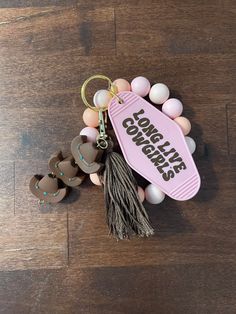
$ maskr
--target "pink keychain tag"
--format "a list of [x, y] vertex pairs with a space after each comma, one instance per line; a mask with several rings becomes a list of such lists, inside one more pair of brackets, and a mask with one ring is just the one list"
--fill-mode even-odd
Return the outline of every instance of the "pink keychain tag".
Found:
[[183, 134], [179, 126], [172, 120], [141, 97], [132, 92], [121, 92], [117, 95], [124, 101], [121, 105], [117, 97], [113, 97], [108, 107], [109, 116], [121, 148], [126, 161], [134, 170], [145, 178], [151, 183], [159, 187], [165, 193], [172, 198], [181, 201], [187, 200], [193, 197], [198, 191], [200, 187], [200, 177], [197, 169], [187, 145]]

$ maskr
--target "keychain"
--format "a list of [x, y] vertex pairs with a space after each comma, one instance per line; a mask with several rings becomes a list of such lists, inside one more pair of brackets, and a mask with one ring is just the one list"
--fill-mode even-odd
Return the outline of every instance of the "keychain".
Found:
[[[133, 234], [144, 236], [152, 235], [154, 231], [151, 225], [145, 208], [143, 204], [144, 199], [153, 204], [157, 204], [163, 201], [166, 195], [176, 200], [183, 201], [192, 198], [198, 191], [200, 187], [200, 177], [191, 154], [195, 151], [196, 145], [193, 139], [187, 136], [191, 128], [191, 124], [187, 118], [181, 116], [183, 108], [182, 103], [174, 98], [169, 98], [169, 89], [165, 84], [159, 83], [152, 85], [145, 77], [137, 77], [130, 83], [123, 79], [118, 79], [113, 82], [107, 77], [103, 75], [94, 75], [87, 79], [81, 87], [81, 97], [86, 107], [83, 116], [86, 127], [71, 141], [71, 151], [68, 156], [64, 156], [60, 153], [54, 154], [49, 161], [50, 174], [42, 178], [35, 176], [30, 181], [30, 191], [43, 202], [55, 203], [63, 199], [68, 191], [67, 186], [77, 186], [81, 184], [87, 173], [94, 184], [103, 186], [108, 228], [111, 234], [120, 239], [128, 238]], [[88, 84], [95, 79], [106, 80], [109, 88], [95, 92], [93, 99], [94, 106], [88, 102], [86, 95]], [[151, 183], [144, 190], [137, 185], [132, 169], [138, 173]], [[107, 126], [110, 121], [113, 128], [113, 135]], [[162, 105], [162, 111], [156, 108], [155, 105]], [[122, 155], [116, 151], [116, 146], [121, 149]], [[150, 102], [144, 99], [148, 95]]]
[[[113, 140], [107, 135], [106, 130], [104, 115], [106, 116], [108, 108], [107, 106], [98, 107], [92, 106], [89, 104], [86, 98], [86, 89], [89, 82], [94, 79], [102, 79], [108, 81], [108, 90], [120, 105], [124, 102], [116, 93], [115, 87], [109, 78], [101, 75], [89, 77], [83, 85], [81, 91], [82, 99], [85, 105], [98, 113], [99, 123], [99, 134], [96, 140], [96, 148], [105, 154], [104, 170], [101, 174], [104, 188], [104, 196], [107, 215], [107, 221], [110, 232], [120, 239], [127, 237], [131, 234], [134, 233], [141, 236], [148, 236], [154, 233], [151, 226], [145, 209], [138, 195], [137, 184], [130, 168], [121, 155], [113, 151]], [[73, 140], [71, 149], [76, 161], [77, 153]]]

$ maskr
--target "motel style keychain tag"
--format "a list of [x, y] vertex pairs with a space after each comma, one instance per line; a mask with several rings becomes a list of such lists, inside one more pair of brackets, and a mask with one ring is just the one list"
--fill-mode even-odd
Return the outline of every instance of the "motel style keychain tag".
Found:
[[119, 92], [116, 97], [113, 97], [108, 107], [108, 114], [125, 159], [129, 166], [153, 184], [157, 186], [170, 197], [176, 200], [183, 201], [190, 199], [197, 193], [200, 187], [200, 177], [197, 169], [185, 140], [184, 136], [179, 126], [167, 116], [158, 110], [152, 105], [141, 97], [133, 92]]

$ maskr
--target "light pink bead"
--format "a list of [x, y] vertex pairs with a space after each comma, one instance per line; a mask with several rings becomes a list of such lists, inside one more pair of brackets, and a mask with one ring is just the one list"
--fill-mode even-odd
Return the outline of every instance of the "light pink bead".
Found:
[[98, 112], [95, 111], [89, 108], [86, 108], [83, 114], [83, 120], [86, 126], [87, 125], [89, 127], [94, 127], [94, 128], [98, 127], [99, 123], [99, 121]]
[[143, 189], [139, 186], [138, 185], [138, 192], [137, 190], [138, 194], [139, 197], [141, 202], [143, 202], [145, 198], [145, 193]]
[[99, 133], [97, 129], [92, 127], [86, 127], [81, 130], [80, 135], [84, 135], [87, 136], [87, 142], [94, 142], [95, 144], [98, 134], [99, 136]]
[[95, 185], [100, 186], [102, 185], [100, 181], [99, 176], [98, 177], [97, 173], [92, 173], [91, 175], [90, 173], [90, 178], [91, 182]]
[[174, 120], [180, 127], [184, 135], [186, 135], [190, 132], [191, 128], [191, 124], [189, 120], [186, 118], [181, 116], [174, 119]]
[[174, 119], [181, 115], [183, 110], [183, 106], [181, 102], [177, 99], [173, 98], [169, 98], [163, 105], [162, 108], [162, 112], [171, 118]]
[[135, 93], [142, 97], [144, 97], [149, 93], [151, 85], [150, 84], [149, 80], [147, 78], [140, 76], [135, 78], [134, 78], [131, 83], [131, 90]]
[[126, 91], [130, 91], [131, 87], [129, 82], [127, 80], [120, 78], [118, 79], [117, 79], [112, 83], [117, 87], [117, 91], [119, 92]]
[[107, 107], [109, 103], [112, 98], [112, 96], [108, 90], [99, 90], [94, 94], [93, 101], [95, 106], [99, 108], [103, 108]]

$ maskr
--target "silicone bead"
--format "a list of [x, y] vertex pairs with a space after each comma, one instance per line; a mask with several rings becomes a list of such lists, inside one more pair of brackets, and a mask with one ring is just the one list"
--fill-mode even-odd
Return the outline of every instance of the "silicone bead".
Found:
[[97, 173], [92, 173], [91, 175], [90, 173], [90, 178], [91, 182], [95, 185], [100, 186], [102, 185], [100, 181], [99, 176], [98, 177]]
[[157, 104], [163, 104], [169, 97], [170, 92], [169, 91], [168, 87], [164, 84], [162, 83], [158, 83], [154, 85], [153, 85], [150, 90], [149, 95], [150, 100], [154, 103]]
[[162, 108], [162, 112], [171, 118], [174, 119], [181, 115], [183, 110], [183, 107], [182, 102], [177, 99], [173, 98], [169, 98], [163, 105]]
[[126, 80], [121, 78], [117, 79], [112, 83], [117, 87], [117, 91], [119, 92], [126, 91], [130, 91], [131, 89], [130, 83]]
[[185, 139], [190, 152], [192, 154], [195, 152], [196, 148], [196, 144], [194, 140], [190, 137], [189, 136], [185, 136]]
[[103, 90], [99, 90], [94, 94], [93, 101], [94, 105], [99, 108], [103, 108], [107, 107], [109, 103], [112, 98], [112, 96], [108, 90], [101, 89]]
[[99, 125], [99, 121], [98, 112], [95, 111], [89, 108], [86, 108], [83, 114], [83, 120], [86, 126], [87, 125], [89, 127], [94, 127], [94, 128], [98, 126]]
[[97, 129], [92, 127], [86, 127], [81, 130], [80, 135], [84, 135], [87, 136], [87, 142], [94, 142], [95, 144], [98, 134], [99, 136], [99, 133]]
[[164, 193], [156, 186], [152, 184], [150, 184], [146, 187], [145, 192], [145, 197], [148, 202], [152, 204], [157, 204], [161, 203], [164, 199], [165, 197], [165, 193]]
[[184, 135], [186, 135], [190, 132], [191, 128], [191, 124], [189, 120], [186, 118], [182, 116], [175, 118], [174, 120], [180, 127]]
[[150, 84], [149, 80], [147, 78], [140, 76], [135, 78], [134, 78], [131, 83], [131, 90], [138, 95], [142, 97], [144, 97], [149, 93], [151, 85]]
[[141, 202], [143, 202], [145, 198], [145, 193], [143, 189], [139, 186], [138, 187], [138, 191], [137, 189], [138, 195], [139, 197]]

